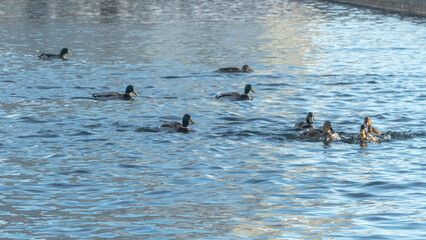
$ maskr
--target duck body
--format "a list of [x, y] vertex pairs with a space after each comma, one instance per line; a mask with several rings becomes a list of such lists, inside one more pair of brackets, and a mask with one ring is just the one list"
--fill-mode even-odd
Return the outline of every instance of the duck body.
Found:
[[67, 48], [63, 48], [59, 54], [47, 54], [43, 53], [39, 55], [38, 56], [39, 59], [43, 60], [60, 59], [64, 60], [66, 59], [65, 54], [67, 54], [71, 55], [71, 54]]
[[244, 94], [242, 94], [235, 92], [221, 93], [219, 94], [214, 98], [218, 99], [222, 98], [231, 100], [235, 101], [246, 100], [253, 100], [253, 99], [249, 94], [250, 91], [255, 93], [255, 92], [250, 84], [247, 84], [245, 85]]
[[302, 121], [295, 124], [295, 128], [300, 129], [315, 129], [314, 124], [313, 126], [314, 118], [313, 113], [311, 112], [309, 112], [306, 117], [306, 121], [304, 122]]
[[248, 73], [253, 72], [248, 65], [245, 65], [241, 68], [235, 67], [231, 67], [221, 68], [217, 70], [218, 72], [227, 73], [231, 73], [244, 72]]
[[130, 94], [126, 93], [122, 94], [115, 92], [107, 92], [103, 93], [96, 93], [92, 94], [92, 96], [94, 99], [101, 100], [132, 100], [133, 98]]
[[92, 96], [94, 99], [99, 100], [132, 100], [133, 98], [131, 94], [132, 93], [136, 95], [137, 96], [138, 95], [134, 89], [135, 88], [131, 85], [130, 85], [128, 86], [127, 87], [125, 93], [121, 94], [122, 93], [113, 92], [97, 93], [93, 93]]
[[164, 123], [160, 126], [160, 130], [167, 131], [185, 133], [190, 133], [191, 131], [189, 127], [189, 123], [195, 124], [194, 123], [189, 114], [185, 114], [182, 119], [182, 123], [176, 122], [168, 122]]
[[379, 142], [379, 138], [373, 135], [368, 132], [367, 131], [367, 127], [363, 124], [362, 126], [361, 124], [359, 139], [360, 143], [377, 143]]
[[325, 121], [322, 130], [320, 129], [308, 129], [301, 134], [300, 136], [302, 139], [306, 139], [316, 141], [336, 141], [340, 139], [339, 135], [333, 130], [332, 126], [330, 121]]

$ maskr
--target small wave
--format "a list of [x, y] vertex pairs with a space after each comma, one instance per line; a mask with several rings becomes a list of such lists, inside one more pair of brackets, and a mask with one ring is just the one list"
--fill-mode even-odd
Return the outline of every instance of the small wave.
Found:
[[165, 76], [160, 78], [168, 79], [172, 79], [185, 78], [189, 78], [193, 76]]
[[30, 117], [22, 117], [19, 119], [23, 122], [34, 123], [45, 123], [48, 121], [40, 120]]
[[85, 131], [79, 131], [79, 132], [68, 135], [71, 136], [84, 136], [93, 135], [95, 134]]
[[134, 131], [137, 132], [160, 132], [160, 129], [158, 128], [142, 127], [139, 128]]

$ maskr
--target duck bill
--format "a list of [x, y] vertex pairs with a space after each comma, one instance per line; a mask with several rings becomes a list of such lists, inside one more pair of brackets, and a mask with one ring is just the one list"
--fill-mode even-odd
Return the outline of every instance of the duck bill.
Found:
[[68, 51], [67, 53], [70, 55], [73, 55]]
[[252, 89], [254, 88], [251, 88], [250, 91], [254, 93], [256, 92]]
[[195, 124], [195, 123], [190, 117], [189, 121], [190, 123]]
[[131, 92], [137, 96], [138, 95], [134, 89], [133, 91]]

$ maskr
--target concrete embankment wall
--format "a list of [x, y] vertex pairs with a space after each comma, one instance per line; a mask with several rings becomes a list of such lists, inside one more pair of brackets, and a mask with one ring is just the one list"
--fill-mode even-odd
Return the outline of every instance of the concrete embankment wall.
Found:
[[426, 16], [426, 0], [332, 0], [336, 2], [346, 3], [363, 6], [384, 9], [399, 12], [405, 14], [413, 14], [417, 15]]

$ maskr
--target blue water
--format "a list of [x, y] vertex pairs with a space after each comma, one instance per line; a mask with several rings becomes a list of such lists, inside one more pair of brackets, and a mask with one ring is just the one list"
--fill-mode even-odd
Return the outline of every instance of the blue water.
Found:
[[[92, 239], [96, 238], [127, 239], [426, 239], [426, 160], [426, 116], [426, 19], [319, 1], [150, 1], [15, 1], [0, 1], [0, 152], [0, 236], [5, 239]], [[304, 141], [293, 127], [295, 123], [303, 120], [309, 111], [314, 112], [317, 129], [328, 119], [343, 140], [335, 142]], [[360, 144], [355, 140], [365, 116], [370, 116], [374, 126], [383, 132], [383, 141], [377, 144]], [[97, 101], [89, 98], [93, 92], [123, 91], [131, 83], [139, 94], [134, 101]], [[190, 126], [194, 133], [186, 134], [157, 131], [164, 121], [180, 121], [184, 113], [189, 113], [196, 124]], [[253, 101], [228, 101], [213, 99], [218, 92], [241, 91], [248, 82], [254, 86]], [[43, 61], [36, 58], [42, 52], [57, 53], [66, 46], [72, 54], [67, 60]], [[220, 67], [239, 66], [248, 65], [255, 71], [249, 74], [225, 74], [214, 71]]]

